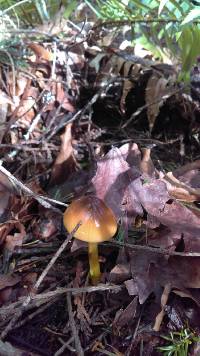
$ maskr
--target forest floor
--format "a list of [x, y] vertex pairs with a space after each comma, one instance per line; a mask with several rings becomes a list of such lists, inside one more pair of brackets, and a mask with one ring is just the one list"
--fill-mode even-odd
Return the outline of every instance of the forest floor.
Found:
[[[0, 310], [0, 355], [163, 355], [164, 351], [158, 348], [167, 347], [164, 355], [172, 355], [178, 349], [181, 355], [200, 355], [200, 349], [200, 186], [200, 106], [198, 86], [192, 86], [193, 76], [190, 84], [180, 84], [177, 80], [177, 68], [172, 64], [157, 63], [149, 54], [133, 55], [130, 47], [119, 49], [127, 34], [118, 29], [97, 27], [87, 29], [68, 25], [59, 37], [56, 33], [44, 37], [45, 28], [37, 34], [21, 34], [20, 41], [15, 47], [14, 41], [9, 51], [3, 51], [0, 61], [0, 160], [0, 237], [1, 241]], [[99, 258], [101, 266], [101, 281], [93, 286], [89, 276], [87, 244], [74, 239], [63, 227], [63, 213], [72, 200], [84, 195], [91, 195], [103, 200], [112, 210], [118, 222], [118, 231], [111, 241], [99, 244]], [[199, 73], [197, 64], [195, 73]]]

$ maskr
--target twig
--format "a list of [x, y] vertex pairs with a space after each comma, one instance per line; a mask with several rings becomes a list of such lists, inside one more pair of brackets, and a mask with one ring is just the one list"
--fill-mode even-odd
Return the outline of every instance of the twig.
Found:
[[[52, 267], [58, 258], [64, 250], [72, 238], [75, 233], [81, 225], [81, 220], [75, 227], [72, 232], [71, 232], [63, 243], [52, 258], [46, 267], [43, 271], [38, 279], [35, 284], [33, 288], [34, 292], [34, 294], [36, 293], [40, 285], [49, 271]], [[24, 306], [28, 305], [32, 298], [31, 294], [30, 296], [27, 297], [23, 304], [23, 306]]]
[[[106, 284], [100, 284], [97, 286], [86, 287], [78, 288], [58, 288], [53, 291], [48, 292], [44, 293], [36, 294], [31, 295], [31, 301], [43, 299], [47, 299], [52, 298], [59, 295], [65, 294], [70, 292], [73, 295], [84, 293], [104, 292], [105, 291], [112, 291], [116, 293], [126, 287], [124, 285]], [[23, 302], [25, 298], [23, 297], [19, 299]]]
[[125, 247], [135, 250], [139, 250], [143, 251], [152, 252], [160, 254], [162, 254], [170, 256], [174, 256], [191, 257], [200, 257], [200, 252], [182, 252], [170, 251], [166, 249], [159, 248], [142, 245], [129, 244], [125, 243], [117, 242], [108, 242], [105, 244], [109, 245], [111, 244], [112, 246]]
[[62, 347], [55, 352], [54, 356], [58, 356], [62, 355], [66, 348], [70, 350], [71, 352], [75, 352], [75, 349], [70, 346], [70, 344], [73, 340], [73, 337], [69, 337], [71, 338], [66, 342], [65, 342], [60, 338], [57, 339], [64, 345]]
[[8, 314], [9, 313], [13, 314], [12, 318], [8, 324], [3, 330], [1, 334], [0, 339], [4, 339], [7, 335], [14, 327], [16, 323], [22, 315], [23, 313], [36, 307], [40, 307], [43, 304], [47, 302], [43, 300], [37, 300], [39, 301], [34, 301], [33, 303], [28, 305], [25, 307], [22, 306], [24, 305], [19, 306], [19, 304], [17, 304], [21, 302], [16, 302], [6, 307], [2, 307], [3, 310], [0, 311], [0, 314], [4, 320]]
[[[167, 24], [171, 22], [172, 23], [180, 23], [183, 21], [173, 18], [159, 18], [149, 19], [145, 18], [143, 19], [135, 19], [117, 20], [118, 21], [111, 20], [103, 21], [105, 22], [98, 23], [92, 27], [91, 31], [95, 31], [99, 28], [104, 27], [117, 27], [122, 26], [136, 24], [134, 23], [149, 24], [154, 23]], [[195, 21], [192, 23], [198, 24], [200, 23], [199, 21]]]
[[132, 337], [131, 342], [126, 353], [126, 356], [130, 356], [132, 351], [133, 345], [137, 335], [138, 331], [142, 316], [142, 314], [144, 310], [144, 305], [146, 304], [143, 304], [143, 305], [140, 312], [137, 322], [134, 332]]
[[39, 314], [40, 314], [56, 301], [56, 297], [55, 299], [53, 299], [49, 301], [39, 308], [31, 314], [26, 317], [21, 321], [19, 322], [15, 325], [15, 329], [20, 327], [22, 326], [34, 318]]
[[158, 332], [160, 329], [161, 324], [163, 320], [165, 313], [165, 307], [167, 303], [171, 289], [172, 288], [170, 283], [167, 283], [164, 288], [164, 290], [161, 297], [161, 310], [156, 317], [155, 322], [153, 328], [154, 331]]
[[67, 302], [69, 318], [69, 323], [71, 328], [72, 334], [74, 338], [74, 342], [76, 350], [78, 356], [84, 356], [84, 354], [79, 337], [77, 329], [74, 318], [72, 308], [71, 297], [71, 293], [68, 292], [67, 295]]
[[47, 37], [51, 39], [52, 39], [55, 37], [47, 32], [42, 31], [38, 30], [30, 29], [16, 29], [12, 30], [12, 29], [10, 30], [3, 30], [5, 31], [0, 30], [0, 33], [3, 34], [7, 34], [9, 33], [18, 35], [16, 34], [27, 34], [25, 35], [29, 34], [32, 35], [36, 36], [34, 35], [39, 35]]
[[56, 43], [54, 40], [53, 49], [53, 60], [51, 74], [51, 79], [52, 81], [56, 79], [56, 63], [57, 47]]
[[37, 194], [32, 191], [27, 187], [20, 181], [14, 176], [6, 169], [0, 164], [0, 171], [7, 176], [12, 183], [13, 183], [14, 187], [18, 187], [28, 195], [33, 197], [34, 198], [43, 206], [48, 209], [56, 210], [58, 213], [58, 210], [52, 206], [49, 202], [64, 206], [66, 207], [67, 205], [59, 201], [40, 195]]
[[166, 100], [177, 93], [182, 91], [182, 88], [178, 88], [180, 89], [171, 92], [171, 93], [164, 95], [160, 98], [155, 100], [150, 103], [144, 105], [138, 108], [131, 116], [121, 127], [123, 129], [129, 125], [135, 117], [139, 115], [142, 111], [153, 105], [158, 103], [164, 100]]
[[[81, 222], [79, 222], [73, 230], [68, 236], [67, 238], [60, 247], [49, 263], [40, 276], [33, 287], [34, 292], [36, 293], [40, 285], [52, 266], [63, 251], [64, 250], [76, 231], [77, 231], [81, 224]], [[14, 326], [19, 319], [22, 315], [25, 310], [27, 309], [28, 305], [32, 299], [32, 295], [28, 295], [23, 303], [21, 308], [17, 310], [15, 315], [11, 320], [5, 329], [1, 334], [1, 339], [4, 339], [12, 328], [14, 328]]]
[[[77, 288], [57, 288], [56, 290], [47, 292], [34, 295], [31, 296], [31, 300], [49, 299], [50, 298], [60, 295], [70, 292], [74, 295], [84, 293], [100, 292], [105, 291], [112, 291], [116, 293], [126, 287], [123, 285], [104, 284], [100, 284], [97, 286], [92, 286]], [[20, 298], [20, 300], [24, 301], [24, 297], [22, 298]]]

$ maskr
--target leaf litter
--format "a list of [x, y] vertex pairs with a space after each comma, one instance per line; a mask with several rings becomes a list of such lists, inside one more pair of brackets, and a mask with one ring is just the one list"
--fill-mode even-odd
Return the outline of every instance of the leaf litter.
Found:
[[[151, 355], [160, 342], [160, 333], [168, 330], [167, 322], [174, 320], [180, 308], [183, 314], [175, 326], [176, 331], [188, 323], [199, 336], [199, 326], [191, 315], [199, 312], [200, 298], [200, 245], [199, 241], [200, 225], [199, 203], [200, 199], [198, 145], [194, 141], [184, 144], [185, 154], [184, 161], [181, 151], [184, 133], [190, 129], [192, 134], [200, 133], [197, 117], [200, 111], [196, 102], [178, 90], [165, 67], [154, 68], [158, 64], [148, 59], [126, 59], [114, 45], [113, 36], [105, 37], [104, 46], [98, 38], [94, 47], [90, 44], [89, 36], [68, 27], [65, 40], [60, 36], [56, 46], [53, 40], [49, 42], [22, 38], [26, 53], [26, 66], [13, 68], [0, 63], [1, 76], [0, 93], [1, 130], [0, 213], [1, 270], [0, 275], [0, 323], [2, 342], [1, 349], [7, 348], [9, 354], [18, 347], [37, 354], [92, 354], [113, 353], [117, 355], [136, 354], [142, 341], [147, 355]], [[88, 266], [86, 244], [73, 242], [71, 235], [67, 237], [62, 224], [63, 208], [73, 199], [84, 194], [93, 194], [104, 201], [113, 211], [118, 221], [119, 229], [114, 241], [100, 245], [100, 257], [102, 273], [100, 285], [91, 286], [88, 276]], [[186, 116], [182, 104], [189, 108]], [[173, 77], [176, 69], [171, 66]], [[44, 339], [49, 341], [44, 348]]]

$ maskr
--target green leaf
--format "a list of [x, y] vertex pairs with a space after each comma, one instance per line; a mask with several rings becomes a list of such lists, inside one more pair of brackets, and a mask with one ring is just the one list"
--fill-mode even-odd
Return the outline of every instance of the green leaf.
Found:
[[91, 9], [96, 15], [98, 17], [102, 18], [102, 16], [100, 11], [98, 11], [98, 9], [92, 5], [90, 1], [86, 0], [84, 0], [85, 2]]
[[198, 8], [194, 8], [196, 9], [192, 9], [185, 18], [182, 22], [181, 25], [185, 25], [200, 17], [200, 9]]
[[193, 40], [193, 37], [191, 29], [189, 27], [185, 27], [182, 32], [180, 37], [178, 41], [179, 46], [182, 51], [181, 55], [182, 57], [183, 62], [189, 54], [190, 52]]
[[160, 3], [158, 11], [158, 15], [160, 15], [163, 9], [168, 1], [169, 0], [161, 0]]
[[71, 1], [64, 11], [63, 16], [65, 19], [68, 19], [72, 13], [75, 8], [76, 8], [77, 4], [77, 0], [72, 0], [74, 1]]

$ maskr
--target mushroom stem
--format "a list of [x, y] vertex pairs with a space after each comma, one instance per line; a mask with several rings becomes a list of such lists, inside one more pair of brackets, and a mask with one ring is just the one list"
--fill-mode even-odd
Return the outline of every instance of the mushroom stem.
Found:
[[100, 272], [100, 267], [98, 255], [98, 244], [96, 243], [88, 243], [88, 251], [89, 259], [90, 271], [90, 275], [92, 282], [93, 285], [95, 285], [99, 282], [101, 273]]

